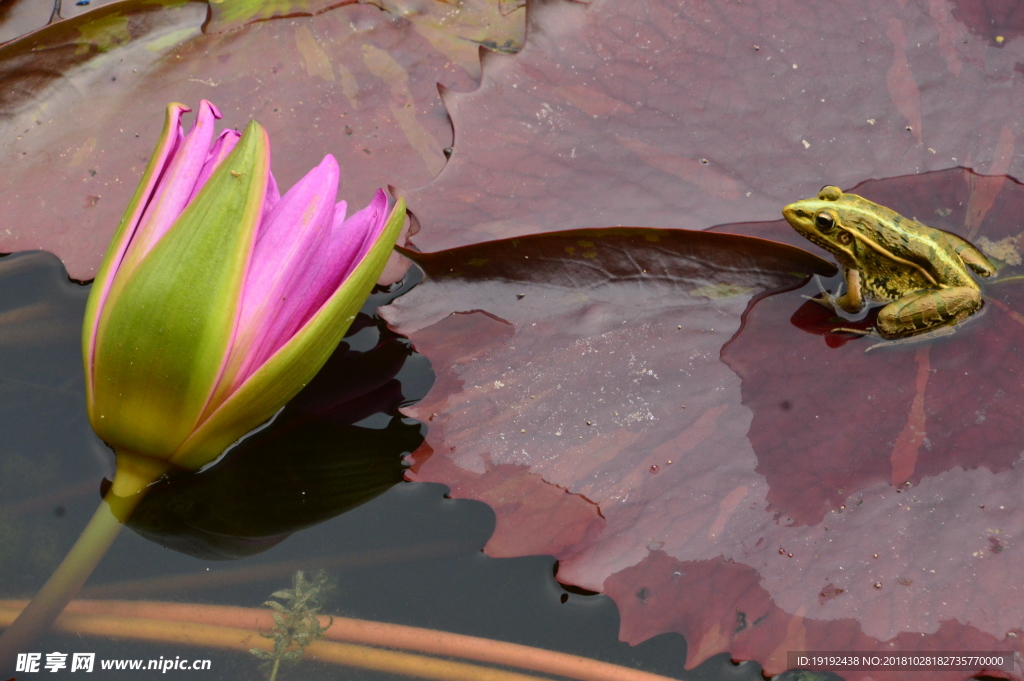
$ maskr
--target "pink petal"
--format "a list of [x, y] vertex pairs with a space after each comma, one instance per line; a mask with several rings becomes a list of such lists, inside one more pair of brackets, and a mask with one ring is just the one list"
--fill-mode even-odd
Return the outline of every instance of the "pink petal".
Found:
[[215, 120], [221, 117], [220, 113], [212, 103], [202, 99], [193, 128], [180, 144], [154, 191], [153, 197], [140, 222], [126, 260], [130, 270], [134, 268], [166, 233], [187, 204], [209, 154], [214, 131]]
[[308, 287], [309, 302], [307, 314], [295, 331], [308, 321], [335, 292], [356, 267], [379, 236], [386, 222], [388, 202], [384, 193], [379, 190], [370, 204], [347, 219], [345, 215], [347, 207], [344, 201], [338, 203], [330, 236], [330, 241], [323, 250], [322, 264], [317, 268]]
[[316, 277], [333, 222], [339, 175], [338, 165], [333, 156], [327, 155], [318, 167], [311, 171], [284, 196], [264, 218], [246, 278], [237, 330], [224, 380], [238, 386], [287, 341], [310, 315], [310, 284]]
[[378, 191], [370, 205], [345, 220], [347, 205], [343, 200], [335, 206], [333, 222], [329, 235], [319, 242], [302, 269], [302, 274], [294, 279], [287, 302], [276, 318], [270, 320], [264, 339], [259, 348], [250, 350], [243, 368], [235, 374], [235, 386], [239, 385], [297, 333], [334, 293], [357, 266], [379, 237], [386, 223], [388, 203], [384, 191]]
[[222, 132], [215, 141], [204, 164], [188, 201], [192, 201], [206, 183], [223, 160], [227, 157], [237, 144], [241, 136], [238, 131], [229, 129]]
[[324, 279], [318, 282], [322, 299], [321, 304], [327, 300], [359, 264], [383, 231], [388, 215], [388, 200], [383, 190], [378, 190], [370, 204], [347, 219], [336, 219], [331, 234], [331, 241], [328, 247], [328, 257], [333, 266]]
[[161, 180], [166, 174], [168, 167], [175, 157], [181, 146], [184, 137], [181, 124], [182, 114], [192, 110], [180, 104], [170, 104], [167, 109], [167, 118], [166, 127], [170, 129], [168, 135], [160, 140], [153, 154], [156, 170], [150, 178], [146, 187], [142, 190], [144, 198], [138, 203], [133, 214], [123, 219], [128, 223], [116, 247], [118, 252], [113, 257], [114, 264], [111, 269], [111, 274], [104, 283], [103, 301], [105, 300], [114, 278], [113, 274], [117, 272], [137, 232], [144, 213], [152, 201]]

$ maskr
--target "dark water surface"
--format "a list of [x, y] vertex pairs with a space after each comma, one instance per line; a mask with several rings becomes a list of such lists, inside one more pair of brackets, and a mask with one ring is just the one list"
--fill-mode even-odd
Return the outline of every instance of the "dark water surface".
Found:
[[[493, 511], [479, 502], [447, 499], [442, 485], [401, 482], [403, 456], [420, 445], [423, 425], [397, 414], [399, 406], [422, 397], [434, 379], [428, 362], [371, 316], [361, 316], [320, 376], [264, 430], [243, 442], [209, 470], [154, 487], [132, 521], [134, 531], [123, 531], [86, 586], [81, 597], [179, 601], [259, 607], [275, 591], [289, 586], [294, 570], [325, 569], [337, 586], [323, 608], [329, 613], [463, 633], [573, 653], [678, 678], [748, 680], [763, 679], [756, 663], [734, 664], [721, 654], [690, 673], [683, 672], [687, 644], [678, 634], [663, 634], [635, 648], [618, 641], [618, 610], [608, 597], [567, 592], [554, 578], [554, 559], [544, 556], [493, 560], [480, 551], [495, 527]], [[88, 287], [69, 282], [59, 261], [49, 253], [29, 252], [0, 258], [0, 537], [0, 598], [28, 597], [38, 589], [64, 555], [99, 502], [101, 481], [112, 474], [113, 455], [91, 430], [85, 412], [79, 329]], [[39, 644], [39, 652], [95, 652], [98, 658], [211, 658], [212, 671], [155, 673], [95, 670], [89, 678], [261, 679], [257, 660], [248, 654], [164, 644], [51, 634]], [[406, 678], [307, 661], [283, 669], [278, 678], [369, 679]], [[371, 311], [401, 291], [376, 293], [363, 310]]]

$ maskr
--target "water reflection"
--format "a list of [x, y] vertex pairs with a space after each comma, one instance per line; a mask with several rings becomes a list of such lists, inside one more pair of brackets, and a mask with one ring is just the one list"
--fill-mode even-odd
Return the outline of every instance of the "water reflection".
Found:
[[[250, 555], [272, 547], [294, 531], [319, 523], [368, 501], [403, 480], [403, 455], [416, 449], [424, 438], [419, 422], [400, 416], [398, 409], [421, 398], [434, 379], [428, 362], [372, 315], [373, 310], [413, 285], [411, 280], [377, 292], [366, 304], [343, 342], [316, 378], [266, 427], [241, 441], [216, 463], [200, 473], [175, 475], [154, 485], [128, 524], [134, 531], [160, 544], [198, 557], [227, 559]], [[50, 254], [35, 252], [13, 255], [0, 261], [0, 282], [6, 291], [0, 311], [0, 343], [7, 371], [0, 386], [1, 412], [11, 448], [0, 460], [5, 482], [0, 517], [8, 519], [5, 543], [18, 563], [28, 559], [43, 573], [60, 557], [55, 543], [28, 541], [29, 534], [49, 533], [38, 527], [26, 535], [14, 520], [43, 506], [55, 509], [46, 524], [58, 525], [70, 499], [94, 504], [100, 473], [107, 473], [112, 457], [92, 434], [85, 419], [79, 347], [81, 318], [89, 288], [69, 282], [60, 262]], [[93, 480], [41, 495], [23, 496], [26, 489], [47, 487], [68, 473], [63, 457], [53, 453], [68, 449], [68, 442], [51, 442], [54, 418], [69, 424], [83, 442], [71, 444], [72, 450], [92, 450], [102, 469], [82, 476]], [[35, 385], [39, 400], [25, 404], [25, 384]], [[46, 397], [55, 390], [60, 393], [59, 409]]]
[[74, 520], [83, 515], [87, 519], [97, 504], [98, 481], [111, 465], [113, 457], [92, 433], [86, 416], [81, 361], [80, 329], [88, 288], [69, 282], [60, 261], [52, 254], [33, 252], [0, 258], [0, 391], [0, 538], [0, 583], [6, 592], [32, 592], [57, 564], [82, 527]]
[[387, 330], [381, 321], [371, 316], [373, 310], [413, 285], [410, 279], [377, 294], [368, 301], [334, 354], [310, 384], [286, 406], [268, 426], [244, 439], [213, 465], [199, 473], [172, 476], [152, 488], [127, 524], [136, 532], [164, 546], [206, 559], [229, 559], [259, 553], [279, 543], [292, 532], [321, 522], [373, 499], [403, 479], [403, 455], [414, 451], [424, 439], [420, 423], [399, 415], [399, 407], [417, 401], [433, 382], [429, 363], [401, 337]]

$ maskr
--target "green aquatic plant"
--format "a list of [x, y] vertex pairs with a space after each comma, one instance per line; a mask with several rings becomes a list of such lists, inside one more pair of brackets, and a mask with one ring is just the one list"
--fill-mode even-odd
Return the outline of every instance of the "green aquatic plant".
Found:
[[272, 609], [275, 626], [267, 633], [260, 634], [274, 641], [273, 651], [266, 651], [259, 648], [251, 648], [249, 652], [263, 661], [268, 671], [268, 681], [275, 681], [281, 664], [299, 661], [309, 643], [321, 638], [334, 621], [328, 616], [328, 626], [321, 626], [320, 613], [323, 598], [333, 587], [326, 573], [320, 570], [308, 580], [302, 570], [294, 574], [292, 588], [277, 591], [272, 594], [273, 599], [263, 603]]

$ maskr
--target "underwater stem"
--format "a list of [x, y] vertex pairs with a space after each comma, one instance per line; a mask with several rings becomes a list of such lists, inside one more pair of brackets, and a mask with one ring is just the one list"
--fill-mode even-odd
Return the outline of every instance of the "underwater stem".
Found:
[[[64, 613], [56, 622], [57, 629], [71, 633], [186, 645], [199, 645], [206, 649], [218, 648], [246, 652], [254, 645], [270, 652], [273, 648], [273, 642], [261, 636], [258, 631], [200, 623]], [[413, 654], [358, 645], [319, 640], [312, 642], [307, 649], [313, 659], [323, 662], [436, 681], [548, 681], [540, 677], [456, 661], [439, 659]], [[0, 627], [7, 621], [8, 611], [0, 607]], [[664, 677], [658, 677], [655, 681], [672, 681]]]
[[[366, 646], [376, 646], [513, 667], [581, 681], [671, 681], [668, 677], [579, 656], [534, 647], [436, 630], [350, 618], [321, 616], [325, 640], [313, 641], [307, 649], [315, 659], [368, 668], [384, 659], [375, 656], [389, 651], [367, 652]], [[55, 628], [65, 632], [221, 647], [248, 650], [254, 645], [272, 652], [274, 642], [257, 634], [275, 626], [271, 610], [263, 609], [190, 603], [105, 600], [74, 600], [57, 622]], [[214, 637], [196, 634], [194, 629], [178, 630], [179, 623], [192, 627], [203, 625], [217, 631], [250, 632], [239, 640], [229, 635], [230, 644], [213, 643]], [[405, 667], [401, 661], [431, 659], [420, 656], [404, 657], [394, 652], [389, 670], [394, 671], [399, 666], [417, 671], [399, 673], [436, 678], [416, 665]], [[24, 601], [0, 600], [0, 628], [23, 606]], [[452, 681], [451, 671], [439, 667], [434, 671], [447, 681]]]

